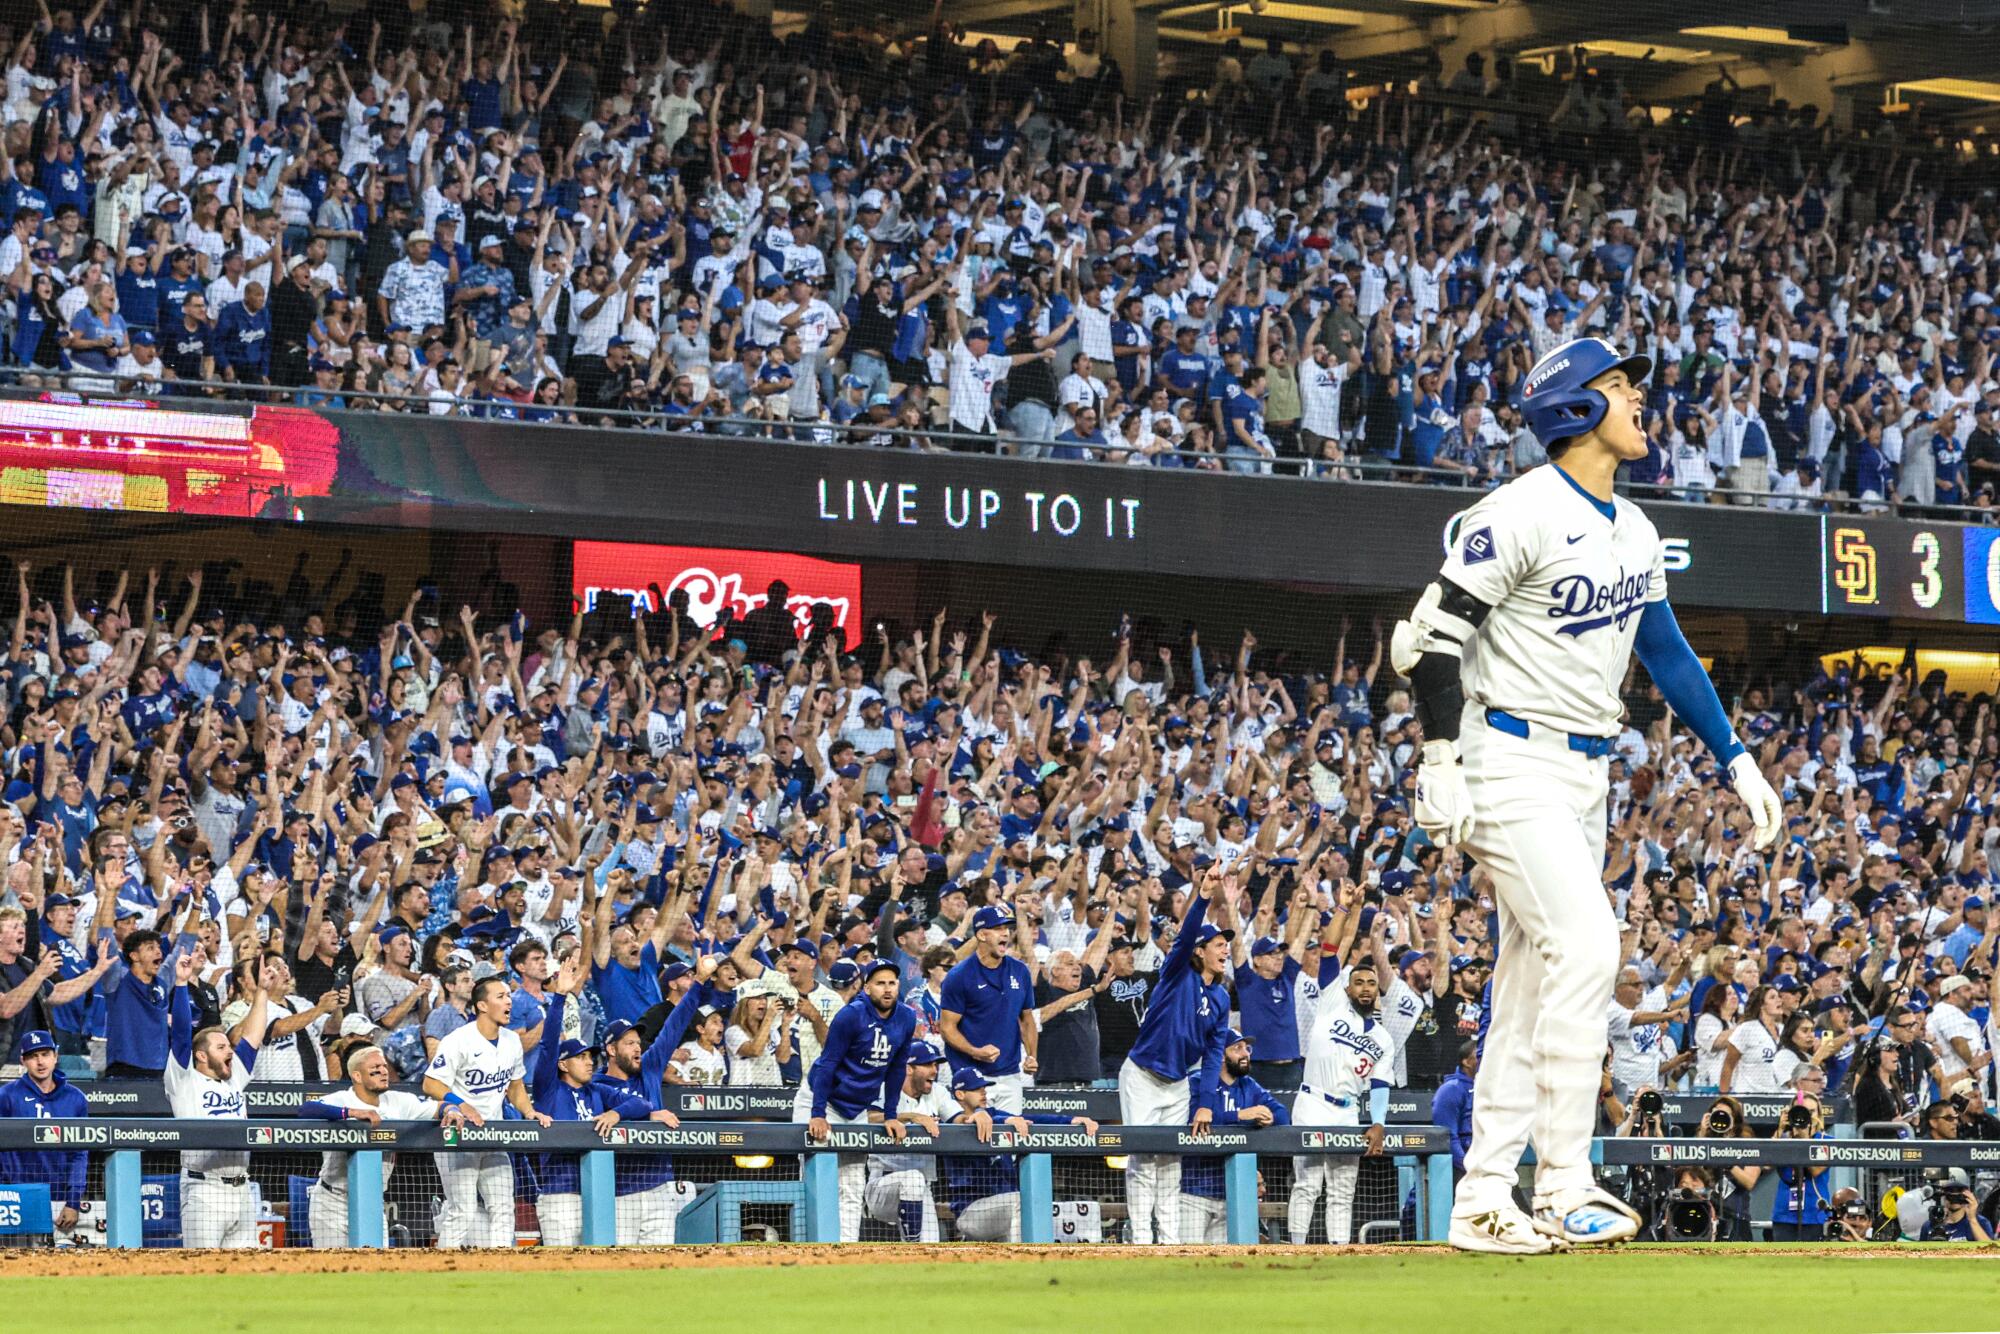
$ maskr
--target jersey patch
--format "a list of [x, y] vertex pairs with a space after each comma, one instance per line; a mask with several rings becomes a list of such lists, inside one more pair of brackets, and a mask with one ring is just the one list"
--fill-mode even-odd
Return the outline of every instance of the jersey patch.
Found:
[[1467, 566], [1491, 560], [1496, 556], [1496, 547], [1490, 527], [1481, 527], [1464, 538], [1461, 562]]

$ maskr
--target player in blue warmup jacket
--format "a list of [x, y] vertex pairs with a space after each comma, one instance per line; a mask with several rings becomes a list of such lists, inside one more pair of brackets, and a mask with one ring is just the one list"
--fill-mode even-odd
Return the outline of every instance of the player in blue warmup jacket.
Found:
[[[35, 1030], [24, 1033], [20, 1046], [20, 1058], [25, 1074], [0, 1088], [0, 1117], [47, 1119], [86, 1119], [89, 1115], [88, 1098], [59, 1071], [57, 1043], [49, 1031]], [[19, 1185], [43, 1183], [49, 1186], [55, 1232], [62, 1233], [74, 1226], [83, 1203], [88, 1156], [85, 1151], [21, 1151], [0, 1153], [0, 1181]]]
[[[713, 993], [704, 981], [691, 986], [665, 1017], [651, 1044], [646, 1044], [638, 1028], [625, 1020], [613, 1020], [606, 1028], [602, 1044], [607, 1067], [597, 1078], [598, 1085], [646, 1101], [653, 1112], [649, 1118], [675, 1128], [679, 1119], [662, 1105], [664, 1075], [671, 1059], [701, 1007], [710, 1002]], [[666, 1245], [674, 1243], [678, 1213], [684, 1202], [669, 1154], [642, 1154], [620, 1162], [617, 1173], [617, 1237], [620, 1245]]]
[[[600, 1136], [621, 1120], [647, 1120], [655, 1111], [648, 1101], [595, 1081], [597, 1049], [576, 1039], [562, 1038], [555, 1050], [556, 1060], [542, 1062], [535, 1071], [529, 1092], [535, 1108], [555, 1121], [593, 1121]], [[575, 1246], [581, 1241], [582, 1212], [580, 1158], [577, 1153], [543, 1153], [536, 1160], [536, 1177], [540, 1188], [537, 1209], [543, 1246]], [[560, 1033], [569, 996], [557, 993], [548, 1001], [545, 1031], [553, 1042]]]
[[[820, 1054], [794, 1100], [794, 1121], [806, 1121], [812, 1140], [826, 1142], [834, 1125], [868, 1124], [870, 1108], [880, 1109], [882, 1132], [900, 1142], [906, 1130], [897, 1115], [916, 1023], [916, 1012], [899, 1003], [900, 973], [894, 962], [878, 958], [863, 973], [861, 992], [832, 1016]], [[842, 1154], [838, 1169], [841, 1241], [858, 1241], [865, 1200], [866, 1157]]]
[[940, 991], [940, 1028], [953, 1069], [974, 1067], [994, 1085], [1001, 1100], [1019, 1106], [1028, 1076], [1035, 1072], [1038, 1031], [1033, 1023], [1034, 983], [1026, 964], [1010, 955], [1017, 924], [1010, 908], [989, 904], [973, 914], [972, 927], [977, 949], [948, 973]]
[[[1290, 1124], [1290, 1111], [1251, 1076], [1253, 1039], [1231, 1028], [1224, 1033], [1225, 1050], [1222, 1071], [1212, 1098], [1203, 1105], [1210, 1112], [1212, 1124], [1257, 1127]], [[1181, 1186], [1185, 1219], [1182, 1229], [1184, 1240], [1193, 1244], [1220, 1244], [1228, 1241], [1223, 1156], [1186, 1156], [1182, 1161]]]
[[[942, 1157], [939, 1167], [945, 1180], [947, 1201], [954, 1212], [956, 1229], [964, 1240], [1020, 1242], [1021, 1234], [1018, 1155], [1002, 1152], [989, 1155], [951, 1155]], [[975, 1125], [982, 1142], [989, 1141], [993, 1127], [1001, 1124], [1025, 1135], [1036, 1124], [1082, 1127], [1095, 1137], [1099, 1125], [1087, 1116], [1030, 1113], [1024, 1114], [991, 1105], [991, 1091], [996, 1086], [973, 1068], [957, 1070], [952, 1079], [952, 1093], [961, 1110], [950, 1122]]]
[[[1227, 973], [1234, 932], [1204, 920], [1212, 897], [1217, 893], [1220, 875], [1212, 866], [1199, 874], [1199, 890], [1189, 905], [1118, 1080], [1121, 1118], [1128, 1125], [1177, 1126], [1190, 1124], [1190, 1075], [1200, 1074], [1192, 1099], [1192, 1132], [1204, 1135], [1213, 1119], [1213, 1101], [1221, 1070], [1231, 1002], [1221, 980]], [[1127, 1159], [1126, 1190], [1133, 1243], [1178, 1245], [1180, 1226], [1180, 1159], [1176, 1155], [1132, 1155]]]

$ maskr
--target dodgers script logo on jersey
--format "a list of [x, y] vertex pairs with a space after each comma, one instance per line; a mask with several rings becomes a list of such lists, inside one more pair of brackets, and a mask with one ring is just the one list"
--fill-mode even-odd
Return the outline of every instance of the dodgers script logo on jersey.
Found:
[[1366, 1079], [1377, 1064], [1383, 1060], [1387, 1053], [1386, 1045], [1367, 1028], [1355, 1029], [1345, 1017], [1335, 1019], [1327, 1028], [1326, 1035], [1332, 1043], [1349, 1048], [1358, 1054], [1354, 1067], [1357, 1078]]
[[1569, 574], [1556, 579], [1551, 586], [1550, 594], [1554, 604], [1548, 610], [1549, 617], [1568, 621], [1555, 630], [1560, 635], [1579, 636], [1612, 624], [1622, 631], [1629, 618], [1642, 611], [1650, 586], [1650, 572], [1630, 574], [1621, 567], [1616, 578], [1601, 585], [1585, 574]]

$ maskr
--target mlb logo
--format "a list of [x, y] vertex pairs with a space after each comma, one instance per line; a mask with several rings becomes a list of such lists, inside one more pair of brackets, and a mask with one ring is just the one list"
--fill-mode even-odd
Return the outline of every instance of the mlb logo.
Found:
[[1809, 1144], [1809, 1162], [1833, 1162], [1833, 1146], [1829, 1144]]
[[60, 1144], [63, 1140], [63, 1127], [55, 1125], [38, 1125], [34, 1126], [33, 1142], [39, 1145], [48, 1144]]
[[693, 1112], [706, 1110], [707, 1100], [704, 1094], [692, 1094], [685, 1097], [683, 1103], [683, 1110]]
[[253, 1146], [267, 1146], [274, 1143], [274, 1130], [269, 1127], [250, 1127], [247, 1141]]
[[1673, 1156], [1673, 1146], [1664, 1144], [1656, 1144], [1651, 1147], [1651, 1156], [1653, 1161], [1658, 1162], [1671, 1161]]
[[1494, 558], [1496, 551], [1495, 543], [1490, 527], [1483, 527], [1466, 536], [1463, 545], [1462, 563], [1468, 565], [1484, 562]]
[[1018, 1138], [1018, 1133], [1011, 1130], [1001, 1130], [997, 1129], [992, 1132], [990, 1144], [993, 1148], [1008, 1148], [1016, 1145]]
[[1309, 1148], [1326, 1148], [1326, 1135], [1322, 1132], [1305, 1132], [1302, 1136], [1302, 1147]]
[[629, 1144], [629, 1132], [624, 1126], [614, 1126], [609, 1128], [605, 1138], [607, 1144], [620, 1146]]

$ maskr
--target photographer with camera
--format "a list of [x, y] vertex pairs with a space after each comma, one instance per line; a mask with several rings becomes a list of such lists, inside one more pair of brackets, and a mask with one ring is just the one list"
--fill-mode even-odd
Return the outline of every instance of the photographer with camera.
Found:
[[[1773, 1201], [1769, 1239], [1773, 1242], [1816, 1241], [1824, 1237], [1830, 1213], [1830, 1201], [1825, 1176], [1826, 1164], [1778, 1167], [1778, 1188]], [[1818, 1099], [1803, 1094], [1786, 1110], [1772, 1133], [1772, 1139], [1825, 1139], [1822, 1109]]]
[[1865, 1198], [1854, 1187], [1843, 1187], [1833, 1194], [1830, 1207], [1832, 1216], [1827, 1226], [1825, 1240], [1832, 1242], [1865, 1242], [1874, 1240], [1872, 1228], [1872, 1217]]
[[[1713, 1173], [1708, 1184], [1709, 1198], [1717, 1214], [1716, 1241], [1747, 1242], [1754, 1240], [1750, 1223], [1751, 1194], [1766, 1169], [1755, 1164], [1728, 1166]], [[1707, 1110], [1696, 1132], [1696, 1138], [1753, 1138], [1742, 1105], [1735, 1098], [1724, 1096], [1715, 1100]]]
[[1904, 1192], [1896, 1206], [1897, 1221], [1902, 1241], [1956, 1241], [1985, 1243], [1993, 1240], [1991, 1229], [1976, 1207], [1969, 1177], [1963, 1168], [1926, 1168], [1922, 1187]]

